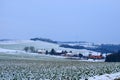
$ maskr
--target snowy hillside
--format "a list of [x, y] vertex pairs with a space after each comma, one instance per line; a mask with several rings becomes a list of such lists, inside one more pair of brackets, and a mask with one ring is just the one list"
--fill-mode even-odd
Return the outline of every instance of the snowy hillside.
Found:
[[99, 47], [97, 46], [101, 44], [95, 44], [91, 42], [61, 42], [58, 44], [65, 44], [73, 46], [78, 45], [78, 46], [82, 46], [88, 48], [94, 48]]
[[[72, 51], [73, 53], [74, 55], [74, 53], [77, 54], [81, 53], [85, 55], [87, 55], [91, 53], [92, 54], [98, 55], [101, 54], [97, 52], [84, 49], [80, 49], [82, 50], [78, 49], [80, 50], [76, 49], [64, 48], [58, 46], [60, 45], [56, 44], [55, 44], [42, 41], [38, 41], [26, 40], [13, 40], [11, 41], [0, 41], [0, 48], [5, 49], [10, 49], [14, 51], [15, 50], [22, 50], [25, 48], [23, 47], [29, 46], [33, 46], [37, 49], [41, 49], [50, 50], [53, 48], [56, 50], [63, 50]], [[1, 49], [0, 51], [2, 51]]]

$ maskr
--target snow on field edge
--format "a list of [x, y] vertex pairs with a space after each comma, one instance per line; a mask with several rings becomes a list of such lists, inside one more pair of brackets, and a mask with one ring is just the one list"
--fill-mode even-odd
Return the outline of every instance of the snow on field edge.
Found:
[[88, 80], [112, 80], [120, 78], [120, 72], [116, 72], [118, 73], [110, 74], [105, 74], [100, 76], [96, 76], [88, 78]]

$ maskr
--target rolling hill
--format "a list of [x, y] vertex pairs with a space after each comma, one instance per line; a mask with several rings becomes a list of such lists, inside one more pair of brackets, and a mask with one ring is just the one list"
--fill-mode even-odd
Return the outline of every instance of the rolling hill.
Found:
[[71, 51], [74, 53], [81, 53], [85, 55], [87, 55], [91, 53], [96, 54], [97, 54], [99, 53], [94, 51], [83, 49], [78, 49], [64, 48], [59, 46], [59, 44], [56, 44], [43, 41], [39, 41], [25, 40], [14, 40], [10, 41], [0, 41], [0, 48], [14, 50], [22, 50], [25, 48], [23, 47], [29, 46], [33, 46], [37, 49], [44, 49], [49, 51], [50, 50], [53, 48], [56, 50], [67, 50], [68, 52]]

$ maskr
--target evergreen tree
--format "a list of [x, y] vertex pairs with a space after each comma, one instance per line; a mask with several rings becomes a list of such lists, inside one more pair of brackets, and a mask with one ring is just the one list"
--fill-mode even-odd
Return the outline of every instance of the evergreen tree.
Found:
[[107, 56], [105, 61], [108, 62], [120, 62], [120, 53], [118, 52], [119, 53], [114, 53]]
[[49, 54], [48, 50], [46, 50], [45, 54]]
[[83, 57], [83, 54], [79, 53], [79, 56], [80, 58]]
[[51, 49], [50, 53], [51, 55], [55, 55], [56, 51], [53, 49]]

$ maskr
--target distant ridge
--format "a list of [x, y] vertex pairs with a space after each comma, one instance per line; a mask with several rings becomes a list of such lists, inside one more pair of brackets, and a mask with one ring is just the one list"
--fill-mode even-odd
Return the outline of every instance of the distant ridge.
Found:
[[[119, 51], [120, 49], [120, 45], [118, 44], [119, 45], [111, 44], [99, 44], [99, 45], [92, 43], [89, 44], [89, 42], [81, 41], [68, 41], [64, 42], [60, 41], [55, 41], [50, 39], [44, 38], [32, 38], [29, 40], [38, 41], [42, 41], [52, 43], [58, 44], [59, 46], [65, 48], [78, 49], [85, 49], [94, 51], [104, 53], [114, 53]], [[94, 47], [89, 47], [89, 46], [93, 46]], [[71, 45], [72, 44], [74, 45]]]
[[52, 39], [44, 38], [32, 38], [29, 40], [38, 41], [42, 41], [46, 42], [53, 43], [57, 44], [59, 42], [55, 41], [51, 40]]
[[38, 41], [42, 41], [52, 43], [57, 43], [55, 44], [61, 43], [59, 44], [68, 43], [89, 43], [85, 41], [57, 41], [47, 38], [32, 38], [29, 40]]
[[0, 41], [11, 41], [13, 39], [0, 39]]

